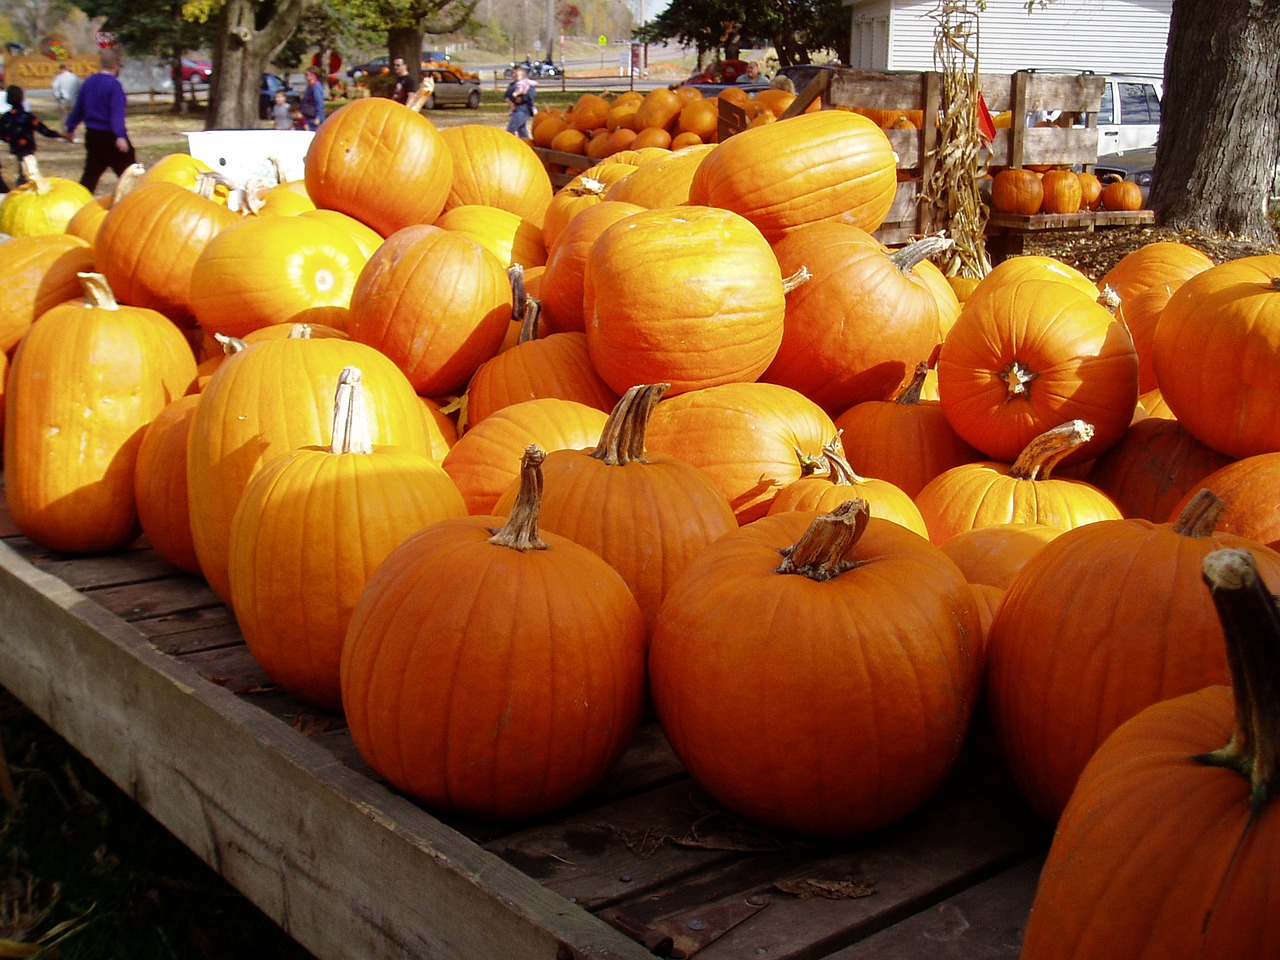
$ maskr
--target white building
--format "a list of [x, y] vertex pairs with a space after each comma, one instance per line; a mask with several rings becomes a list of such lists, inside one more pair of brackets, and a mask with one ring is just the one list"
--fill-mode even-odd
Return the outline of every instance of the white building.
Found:
[[[985, 11], [979, 15], [979, 61], [981, 72], [1010, 73], [1024, 68], [1053, 73], [1093, 72], [1162, 77], [1173, 0], [1053, 0], [1028, 12], [1025, 0], [987, 0]], [[939, 0], [845, 0], [852, 11], [851, 68], [875, 70], [935, 70], [933, 47]]]

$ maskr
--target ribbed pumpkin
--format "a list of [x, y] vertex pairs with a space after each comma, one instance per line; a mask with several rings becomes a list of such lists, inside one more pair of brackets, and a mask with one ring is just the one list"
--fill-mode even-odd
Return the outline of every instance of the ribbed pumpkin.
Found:
[[540, 225], [507, 210], [487, 205], [459, 205], [447, 209], [437, 220], [435, 225], [472, 240], [489, 250], [505, 266], [520, 263], [524, 268], [545, 265], [547, 254]]
[[337, 211], [318, 208], [301, 212], [298, 217], [305, 222], [317, 222], [342, 229], [358, 247], [363, 257], [363, 263], [367, 261], [381, 244], [384, 238], [369, 226], [349, 215]]
[[188, 391], [195, 378], [195, 360], [186, 341], [174, 325], [155, 311], [119, 305], [101, 275], [84, 273], [84, 297], [47, 310], [24, 337], [14, 357], [7, 388], [4, 444], [5, 492], [13, 522], [29, 538], [56, 551], [86, 553], [118, 549], [138, 535], [134, 492], [134, 467], [143, 431], [165, 406]]
[[1043, 197], [1040, 210], [1047, 214], [1072, 214], [1080, 211], [1083, 199], [1083, 193], [1080, 180], [1074, 172], [1067, 170], [1050, 170], [1045, 173], [1042, 179]]
[[928, 482], [915, 499], [935, 544], [942, 544], [965, 530], [1001, 523], [1038, 523], [1064, 530], [1101, 520], [1123, 518], [1120, 510], [1106, 494], [1084, 481], [1051, 476], [1053, 468], [1092, 436], [1091, 426], [1078, 419], [1053, 428], [1032, 440], [1012, 464], [986, 460], [954, 467]]
[[644, 208], [635, 204], [602, 200], [577, 214], [565, 227], [548, 257], [541, 287], [542, 323], [546, 330], [554, 332], [585, 332], [584, 293], [587, 258], [593, 243], [609, 226], [633, 214], [641, 212]]
[[478, 366], [498, 352], [512, 314], [512, 291], [504, 266], [492, 253], [470, 239], [435, 226], [418, 225], [404, 228], [387, 239], [362, 270], [352, 295], [348, 331], [352, 339], [370, 345], [391, 358], [407, 376], [415, 391], [427, 396], [441, 396], [463, 388]]
[[[701, 470], [682, 460], [646, 449], [647, 422], [653, 407], [665, 391], [665, 384], [634, 386], [613, 408], [595, 449], [566, 449], [548, 452], [542, 466], [544, 478], [540, 525], [594, 551], [622, 576], [641, 608], [647, 631], [652, 631], [665, 593], [702, 548], [738, 526], [725, 496]], [[520, 487], [516, 480], [496, 503], [494, 513], [505, 516], [513, 509]]]
[[867, 118], [845, 111], [825, 110], [742, 131], [718, 146], [702, 162], [690, 187], [690, 203], [728, 208], [752, 221], [771, 244], [799, 226], [821, 220], [838, 220], [873, 232], [882, 224], [891, 207], [897, 190], [897, 159], [884, 132]]
[[187, 489], [187, 446], [199, 394], [193, 393], [175, 399], [159, 412], [144, 431], [137, 452], [133, 489], [139, 523], [151, 546], [161, 558], [184, 572], [200, 575], [200, 568], [192, 537]]
[[1139, 393], [1145, 393], [1158, 387], [1152, 355], [1155, 332], [1160, 317], [1176, 289], [1183, 281], [1172, 281], [1168, 283], [1160, 283], [1130, 294], [1122, 300], [1116, 315], [1127, 327], [1133, 340], [1139, 363]]
[[845, 458], [840, 440], [837, 436], [824, 448], [822, 456], [823, 468], [782, 487], [768, 507], [768, 516], [794, 510], [824, 513], [835, 509], [844, 501], [857, 498], [866, 501], [870, 516], [896, 523], [927, 539], [928, 531], [918, 509], [908, 495], [888, 481], [858, 476]]
[[325, 120], [312, 141], [305, 160], [305, 178], [308, 194], [318, 207], [340, 210], [366, 223], [385, 237], [408, 225], [433, 223], [442, 211], [452, 187], [454, 175], [452, 155], [439, 130], [425, 116], [388, 98], [373, 97], [351, 102]]
[[496, 410], [466, 431], [451, 448], [441, 464], [458, 486], [471, 515], [492, 513], [499, 499], [519, 473], [521, 456], [530, 444], [546, 451], [589, 448], [597, 445], [608, 418], [607, 412], [576, 401], [547, 397], [512, 404]]
[[1280, 903], [1274, 883], [1278, 836], [1275, 813], [1280, 732], [1275, 710], [1275, 689], [1280, 680], [1280, 612], [1245, 550], [1221, 550], [1206, 556], [1202, 570], [1226, 637], [1233, 685], [1212, 687], [1151, 706], [1111, 735], [1088, 764], [1059, 824], [1040, 878], [1022, 949], [1023, 960], [1148, 960], [1153, 957], [1182, 958], [1269, 957], [1280, 939]]
[[1090, 172], [1081, 172], [1075, 174], [1081, 186], [1081, 210], [1095, 211], [1100, 207], [1103, 187], [1097, 176]]
[[239, 215], [206, 196], [165, 181], [141, 185], [113, 204], [103, 221], [93, 244], [97, 268], [104, 274], [122, 303], [154, 309], [184, 325], [191, 319], [190, 292], [194, 266], [205, 246], [222, 230], [240, 221]]
[[1280, 588], [1280, 554], [1245, 539], [1214, 531], [1221, 502], [1205, 490], [1174, 524], [1131, 519], [1093, 524], [1064, 533], [1035, 553], [1010, 584], [989, 635], [986, 701], [995, 741], [1021, 791], [1046, 820], [1057, 820], [1090, 756], [1114, 729], [1146, 706], [1228, 680], [1221, 628], [1200, 579], [1205, 555], [1224, 547], [1251, 548], [1271, 589]]
[[341, 677], [343, 705], [354, 743], [368, 764], [392, 785], [439, 809], [488, 818], [530, 817], [561, 807], [599, 782], [622, 755], [636, 731], [644, 704], [646, 643], [641, 612], [621, 577], [592, 551], [538, 527], [540, 451], [533, 450], [521, 462], [525, 489], [507, 522], [488, 516], [448, 520], [429, 526], [398, 546], [374, 573], [355, 608], [343, 650]]
[[1153, 340], [1152, 365], [1164, 399], [1182, 424], [1203, 443], [1236, 459], [1280, 450], [1280, 343], [1280, 254], [1239, 258], [1200, 272], [1179, 287], [1162, 312]]
[[696, 781], [730, 810], [764, 826], [808, 835], [836, 837], [880, 828], [905, 816], [931, 795], [950, 769], [966, 733], [976, 680], [981, 623], [971, 589], [957, 568], [936, 547], [894, 523], [868, 518], [865, 503], [853, 499], [829, 514], [796, 511], [762, 519], [705, 547], [666, 595], [651, 642], [649, 663], [653, 703], [667, 738]]
[[997, 173], [992, 181], [992, 206], [995, 211], [1026, 216], [1039, 213], [1044, 197], [1044, 188], [1040, 177], [1033, 171], [1022, 168], [1008, 168]]
[[21, 167], [28, 181], [12, 188], [0, 201], [0, 233], [15, 237], [59, 234], [65, 232], [68, 223], [79, 209], [94, 198], [92, 194], [77, 181], [58, 177], [46, 178], [40, 172], [33, 153], [21, 159]]
[[1097, 285], [1111, 287], [1120, 299], [1123, 308], [1133, 296], [1156, 285], [1169, 285], [1176, 289], [1183, 282], [1213, 266], [1213, 261], [1199, 250], [1184, 243], [1172, 241], [1157, 241], [1146, 244], [1127, 254], [1106, 272]]
[[909, 384], [892, 400], [872, 400], [858, 403], [836, 416], [835, 424], [849, 440], [846, 450], [847, 459], [854, 471], [890, 482], [913, 498], [930, 480], [952, 467], [982, 459], [982, 455], [959, 437], [941, 409], [939, 401], [922, 399], [921, 392], [930, 369], [928, 361], [920, 361]]
[[1129, 331], [1093, 299], [1058, 281], [1024, 280], [970, 296], [942, 346], [937, 365], [940, 400], [948, 420], [963, 439], [992, 459], [1010, 463], [1033, 438], [1046, 430], [1073, 419], [1087, 419], [1095, 429], [1092, 444], [1074, 452], [1068, 463], [1087, 459], [1109, 448], [1123, 435], [1133, 417], [1138, 395], [1138, 360]]
[[718, 106], [716, 100], [695, 99], [683, 104], [677, 122], [677, 129], [682, 133], [693, 133], [704, 143], [710, 144], [716, 141], [718, 126]]
[[[250, 652], [275, 683], [305, 701], [331, 711], [341, 709], [340, 669], [342, 645], [355, 603], [376, 567], [408, 536], [437, 521], [466, 515], [461, 495], [447, 474], [423, 452], [371, 444], [368, 419], [358, 367], [346, 367], [338, 376], [329, 444], [304, 446], [263, 464], [246, 485], [232, 520], [229, 545], [230, 602]], [[305, 549], [298, 555], [299, 536], [305, 537]]]
[[[1224, 510], [1218, 526], [1221, 531], [1248, 538], [1280, 550], [1280, 451], [1248, 457], [1222, 465], [1201, 480], [1200, 485], [1208, 488], [1224, 501]], [[1171, 515], [1177, 515], [1195, 493], [1190, 491], [1173, 509]]]
[[583, 172], [555, 193], [544, 212], [542, 234], [545, 247], [550, 253], [559, 237], [569, 223], [577, 214], [602, 201], [605, 188], [605, 184]]
[[764, 516], [776, 493], [820, 463], [824, 446], [837, 431], [829, 416], [817, 404], [790, 388], [760, 382], [727, 384], [664, 398], [653, 411], [647, 433], [648, 448], [692, 463], [707, 473], [729, 500], [741, 525]]
[[241, 337], [254, 330], [278, 323], [303, 323], [345, 327], [353, 289], [366, 258], [349, 233], [334, 225], [295, 217], [248, 217], [216, 234], [202, 250], [192, 270], [189, 303], [194, 316], [205, 332]]
[[367, 345], [337, 338], [315, 339], [299, 336], [257, 342], [224, 361], [206, 384], [192, 424], [188, 452], [188, 486], [193, 538], [203, 574], [218, 597], [229, 601], [228, 552], [232, 517], [245, 487], [264, 462], [302, 446], [327, 442], [338, 373], [347, 365], [361, 368], [371, 416], [371, 441], [377, 445], [403, 446], [426, 454], [429, 450], [427, 427], [421, 403], [402, 372], [387, 357]]
[[671, 90], [664, 88], [656, 88], [646, 92], [636, 111], [634, 122], [636, 131], [642, 131], [647, 128], [656, 128], [670, 133], [677, 122], [685, 102]]
[[[198, 158], [184, 153], [171, 153], [161, 157], [143, 171], [140, 178], [140, 183], [169, 182], [189, 190], [195, 190], [202, 174], [213, 173], [212, 167]], [[227, 181], [215, 182], [211, 198], [223, 205], [227, 203], [231, 188]]]
[[633, 172], [610, 185], [605, 192], [605, 199], [636, 204], [649, 209], [686, 204], [689, 200], [689, 190], [692, 179], [703, 158], [715, 147], [711, 144], [699, 144], [674, 150], [667, 157], [639, 165]]
[[1002, 523], [976, 528], [956, 534], [940, 546], [943, 552], [956, 563], [971, 584], [992, 586], [1003, 592], [1026, 563], [1047, 543], [1059, 536], [1064, 531], [1038, 523]]
[[444, 209], [465, 205], [485, 205], [506, 210], [541, 227], [544, 213], [553, 196], [552, 183], [539, 157], [528, 144], [499, 128], [482, 124], [463, 124], [444, 128], [440, 132], [453, 160], [453, 180]]
[[1109, 183], [1104, 186], [1102, 196], [1102, 208], [1111, 211], [1137, 210], [1142, 209], [1143, 199], [1140, 186], [1135, 182], [1122, 180]]
[[642, 211], [607, 227], [590, 247], [584, 273], [584, 315], [591, 358], [602, 378], [620, 395], [637, 383], [670, 382], [672, 395], [725, 383], [755, 381], [771, 363], [782, 339], [786, 289], [771, 247], [749, 221], [730, 211], [709, 207], [685, 206]]
[[793, 275], [803, 268], [810, 276], [787, 295], [782, 341], [762, 379], [794, 388], [833, 413], [859, 402], [892, 398], [910, 379], [917, 363], [929, 357], [941, 339], [938, 303], [932, 289], [914, 270], [919, 262], [945, 248], [949, 242], [937, 237], [926, 238], [896, 252], [889, 252], [860, 229], [844, 224], [823, 222], [798, 228], [776, 244], [773, 250], [784, 275]]
[[29, 237], [15, 237], [3, 243], [4, 256], [0, 260], [0, 285], [5, 293], [0, 298], [0, 353], [10, 353], [37, 318], [55, 305], [79, 295], [82, 289], [79, 274], [93, 269], [93, 254], [89, 244], [80, 238], [62, 234], [49, 234]]

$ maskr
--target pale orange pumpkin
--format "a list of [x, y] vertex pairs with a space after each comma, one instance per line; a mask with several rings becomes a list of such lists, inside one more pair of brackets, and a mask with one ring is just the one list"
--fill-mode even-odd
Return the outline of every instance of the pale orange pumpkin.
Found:
[[445, 205], [446, 211], [456, 206], [478, 204], [503, 209], [539, 226], [553, 195], [553, 188], [545, 167], [529, 145], [499, 128], [481, 124], [464, 124], [441, 129], [441, 135], [453, 159], [453, 179]]

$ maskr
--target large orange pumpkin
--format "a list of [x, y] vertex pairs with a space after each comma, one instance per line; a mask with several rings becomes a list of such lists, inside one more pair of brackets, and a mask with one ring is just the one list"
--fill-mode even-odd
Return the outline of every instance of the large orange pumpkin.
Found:
[[771, 243], [802, 225], [820, 220], [838, 220], [873, 232], [884, 222], [897, 192], [897, 160], [885, 133], [867, 118], [846, 111], [826, 110], [748, 129], [726, 140], [704, 158], [691, 184], [690, 203], [728, 208], [752, 221]]
[[618, 395], [638, 383], [669, 382], [672, 395], [720, 384], [755, 380], [770, 365], [782, 339], [785, 289], [778, 263], [768, 243], [748, 220], [728, 210], [691, 205], [642, 211], [607, 227], [591, 246], [584, 272], [584, 315], [591, 358], [601, 376]]
[[608, 226], [645, 209], [635, 204], [601, 200], [582, 211], [566, 225], [548, 256], [541, 289], [542, 314], [541, 322], [549, 332], [585, 332], [584, 300], [585, 274], [588, 253], [595, 241]]
[[1166, 284], [1175, 288], [1183, 282], [1213, 266], [1213, 261], [1199, 250], [1184, 243], [1173, 241], [1155, 241], [1144, 245], [1127, 254], [1106, 272], [1098, 283], [1099, 287], [1111, 287], [1120, 299], [1122, 307], [1128, 304], [1131, 297], [1159, 284]]
[[527, 143], [499, 128], [481, 124], [465, 124], [440, 130], [453, 161], [453, 180], [445, 205], [445, 211], [455, 206], [477, 204], [501, 208], [540, 226], [543, 215], [553, 196], [551, 181], [540, 159]]
[[140, 527], [154, 550], [163, 559], [184, 572], [200, 575], [200, 567], [192, 538], [187, 490], [187, 450], [191, 425], [200, 394], [192, 393], [175, 399], [162, 409], [145, 429], [138, 447], [134, 477], [134, 494]]
[[53, 306], [77, 296], [82, 289], [78, 274], [90, 271], [93, 266], [93, 254], [89, 244], [80, 238], [64, 234], [49, 234], [26, 237], [15, 237], [3, 243], [4, 256], [0, 260], [0, 284], [5, 292], [0, 298], [0, 353], [10, 353], [36, 319]]
[[[1225, 463], [1201, 479], [1200, 485], [1208, 488], [1224, 501], [1224, 511], [1218, 526], [1221, 531], [1255, 540], [1280, 551], [1280, 452], [1256, 455]], [[1177, 515], [1195, 493], [1190, 487], [1188, 493], [1173, 507], [1171, 515]]]
[[307, 193], [318, 207], [335, 209], [350, 214], [386, 236], [408, 225], [433, 223], [443, 209], [454, 181], [453, 157], [439, 130], [425, 116], [388, 98], [374, 97], [352, 102], [330, 116], [316, 133], [306, 156], [305, 175]]

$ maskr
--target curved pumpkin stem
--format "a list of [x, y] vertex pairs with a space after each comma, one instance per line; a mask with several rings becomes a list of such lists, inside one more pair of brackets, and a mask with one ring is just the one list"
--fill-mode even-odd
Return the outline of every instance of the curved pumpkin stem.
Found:
[[1065, 457], [1094, 436], [1093, 426], [1081, 420], [1073, 420], [1046, 431], [1029, 442], [1012, 465], [1009, 475], [1016, 479], [1039, 480], [1049, 479], [1052, 469]]
[[870, 516], [868, 504], [861, 498], [851, 498], [829, 513], [817, 517], [795, 544], [782, 550], [783, 561], [773, 572], [783, 574], [799, 574], [816, 581], [830, 580], [858, 565], [845, 559], [849, 551], [859, 540], [863, 534]]
[[895, 398], [894, 402], [903, 405], [915, 405], [920, 403], [922, 390], [931, 366], [928, 361], [922, 361], [915, 366], [911, 380], [906, 384]]
[[1173, 524], [1173, 530], [1178, 534], [1195, 538], [1201, 538], [1214, 533], [1226, 507], [1225, 501], [1207, 488], [1201, 488], [1187, 503]]
[[487, 542], [521, 551], [548, 549], [548, 544], [540, 538], [538, 527], [543, 485], [542, 463], [546, 455], [537, 445], [528, 445], [522, 457], [519, 490], [511, 511], [504, 526], [493, 533]]
[[107, 279], [103, 274], [94, 272], [85, 272], [76, 274], [81, 282], [84, 299], [87, 306], [105, 310], [119, 310], [119, 304]]
[[239, 338], [228, 336], [215, 332], [213, 335], [214, 339], [222, 348], [225, 356], [231, 356], [245, 349], [248, 345], [244, 340]]
[[425, 77], [416, 91], [408, 97], [405, 105], [415, 112], [420, 112], [433, 92], [434, 84], [429, 77]]
[[812, 279], [812, 275], [806, 266], [802, 265], [791, 275], [783, 279], [783, 285], [784, 295], [788, 294], [802, 285]]
[[362, 383], [362, 371], [356, 366], [347, 366], [340, 372], [336, 387], [330, 452], [334, 454], [371, 454], [373, 449], [366, 410], [364, 389]]
[[603, 429], [597, 447], [588, 455], [610, 466], [624, 466], [632, 462], [645, 463], [645, 443], [647, 427], [653, 408], [670, 387], [670, 383], [635, 385], [628, 389], [612, 410]]
[[954, 241], [940, 234], [924, 237], [904, 247], [888, 253], [888, 258], [903, 274], [908, 273], [919, 263], [949, 250], [955, 246]]
[[833, 439], [822, 447], [822, 458], [826, 465], [828, 477], [833, 484], [839, 486], [853, 486], [865, 482], [863, 478], [855, 472], [844, 453], [841, 438], [842, 431], [839, 431]]
[[1209, 588], [1223, 629], [1235, 703], [1235, 728], [1230, 742], [1220, 750], [1195, 758], [1200, 762], [1233, 770], [1249, 780], [1251, 816], [1255, 819], [1280, 788], [1280, 605], [1259, 577], [1254, 556], [1244, 549], [1219, 549], [1205, 556], [1202, 567], [1203, 579]]
[[20, 168], [23, 175], [33, 186], [34, 192], [40, 195], [46, 194], [53, 188], [48, 178], [44, 177], [40, 170], [34, 154], [29, 154], [20, 160]]
[[120, 176], [112, 195], [112, 206], [140, 185], [147, 169], [141, 163], [134, 163], [127, 167]]

